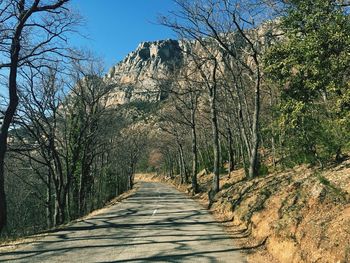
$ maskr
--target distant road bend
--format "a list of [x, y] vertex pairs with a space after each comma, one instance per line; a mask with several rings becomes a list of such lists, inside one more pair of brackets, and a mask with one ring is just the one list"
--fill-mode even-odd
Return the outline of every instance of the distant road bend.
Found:
[[233, 245], [232, 239], [227, 236], [222, 228], [205, 209], [173, 188], [163, 184], [157, 183], [141, 182], [139, 190], [131, 197], [111, 207], [103, 213], [72, 225], [62, 230], [52, 233], [38, 240], [20, 246], [14, 250], [0, 252], [0, 262], [202, 262], [245, 262], [244, 258]]

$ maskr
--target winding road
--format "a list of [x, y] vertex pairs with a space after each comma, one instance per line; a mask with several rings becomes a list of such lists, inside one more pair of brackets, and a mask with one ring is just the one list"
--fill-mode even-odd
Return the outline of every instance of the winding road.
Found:
[[244, 258], [223, 229], [205, 209], [189, 198], [172, 187], [161, 183], [139, 182], [139, 189], [134, 195], [97, 215], [76, 223], [29, 243], [20, 245], [16, 249], [7, 251], [0, 251], [0, 262], [201, 262], [245, 262]]

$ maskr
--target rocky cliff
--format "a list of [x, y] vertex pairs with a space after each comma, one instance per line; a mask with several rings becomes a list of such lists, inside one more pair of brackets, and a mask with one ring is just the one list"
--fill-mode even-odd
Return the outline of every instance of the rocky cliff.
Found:
[[[186, 40], [163, 40], [151, 42], [144, 42], [139, 45], [136, 50], [127, 55], [123, 60], [109, 70], [109, 73], [105, 76], [106, 81], [115, 85], [114, 92], [108, 97], [108, 105], [114, 105], [123, 104], [134, 101], [158, 101], [167, 97], [167, 89], [169, 86], [169, 80], [165, 81], [166, 77], [171, 76], [175, 69], [180, 69], [185, 65], [191, 65], [191, 57], [186, 55], [189, 50], [194, 49], [196, 53], [205, 52], [199, 43]], [[268, 23], [263, 25], [257, 29], [250, 32], [252, 38], [258, 39], [261, 44], [271, 41], [272, 23]], [[228, 36], [236, 48], [241, 45], [240, 49], [244, 49], [245, 43], [240, 35], [234, 33]], [[217, 59], [222, 60], [222, 54], [219, 52], [213, 52], [217, 54]], [[248, 56], [247, 58], [247, 63], [250, 64]], [[224, 72], [224, 64], [222, 64]]]
[[108, 97], [108, 105], [114, 105], [123, 104], [134, 101], [158, 101], [167, 97], [167, 86], [163, 79], [174, 71], [174, 69], [180, 67], [183, 62], [183, 58], [181, 50], [183, 45], [181, 41], [173, 40], [160, 40], [162, 41], [148, 42], [144, 42], [142, 43], [122, 61], [110, 69], [105, 78], [108, 82], [115, 85], [114, 92]]

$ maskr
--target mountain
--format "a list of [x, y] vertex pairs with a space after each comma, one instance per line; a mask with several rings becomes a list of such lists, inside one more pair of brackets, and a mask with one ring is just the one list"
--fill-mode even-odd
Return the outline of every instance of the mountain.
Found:
[[174, 69], [179, 68], [183, 62], [183, 56], [181, 50], [185, 42], [169, 39], [167, 40], [163, 40], [151, 42], [144, 42], [140, 43], [136, 50], [127, 55], [124, 60], [123, 60], [111, 68], [105, 78], [106, 81], [115, 85], [115, 90], [109, 95], [108, 102], [109, 105], [114, 105], [123, 104], [135, 101], [147, 101], [151, 102], [161, 100], [167, 97], [167, 93], [166, 84], [163, 79], [174, 71]]

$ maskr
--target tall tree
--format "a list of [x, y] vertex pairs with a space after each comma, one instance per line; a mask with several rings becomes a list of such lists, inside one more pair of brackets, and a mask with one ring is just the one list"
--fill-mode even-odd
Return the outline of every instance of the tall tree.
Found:
[[17, 108], [19, 102], [18, 93], [18, 73], [20, 68], [27, 66], [32, 66], [36, 65], [37, 69], [45, 67], [44, 60], [51, 54], [62, 54], [62, 46], [58, 44], [64, 38], [64, 34], [70, 30], [71, 26], [75, 21], [66, 7], [69, 0], [58, 0], [54, 1], [36, 0], [32, 1], [20, 0], [7, 0], [1, 1], [0, 8], [0, 18], [1, 22], [0, 35], [0, 50], [2, 58], [6, 61], [0, 63], [0, 68], [5, 70], [8, 75], [8, 90], [9, 98], [7, 107], [4, 113], [3, 121], [0, 130], [0, 232], [6, 224], [7, 207], [6, 204], [6, 197], [4, 189], [4, 162], [7, 149], [8, 132]]
[[282, 101], [279, 106], [280, 127], [288, 137], [284, 141], [291, 159], [296, 162], [321, 162], [328, 159], [334, 154], [338, 160], [349, 136], [347, 131], [349, 127], [349, 83], [350, 43], [349, 39], [350, 25], [350, 19], [347, 6], [343, 1], [331, 0], [304, 0], [302, 1], [288, 1], [285, 7], [286, 14], [279, 23], [280, 31], [284, 33], [282, 38], [267, 52], [265, 59], [265, 70], [269, 79], [280, 89]]
[[[256, 16], [258, 10], [254, 7], [254, 1], [198, 0], [194, 1], [180, 0], [175, 0], [180, 10], [172, 13], [170, 17], [164, 17], [160, 18], [161, 23], [172, 28], [183, 38], [194, 40], [197, 50], [192, 48], [188, 53], [193, 57], [196, 53], [197, 68], [199, 73], [209, 86], [207, 92], [211, 102], [214, 155], [214, 170], [213, 191], [217, 192], [219, 188], [219, 146], [218, 130], [216, 106], [217, 100], [218, 81], [222, 81], [223, 76], [231, 70], [235, 76], [231, 82], [219, 86], [229, 86], [236, 87], [242, 85], [236, 91], [239, 103], [237, 104], [240, 108], [237, 114], [248, 154], [249, 160], [248, 176], [252, 178], [258, 175], [259, 167], [259, 157], [258, 152], [260, 140], [260, 112], [262, 75], [260, 58], [261, 44], [259, 25], [264, 20]], [[242, 105], [248, 108], [246, 101], [247, 90], [252, 96], [253, 109], [244, 111]], [[208, 75], [208, 61], [211, 61], [212, 72]]]

